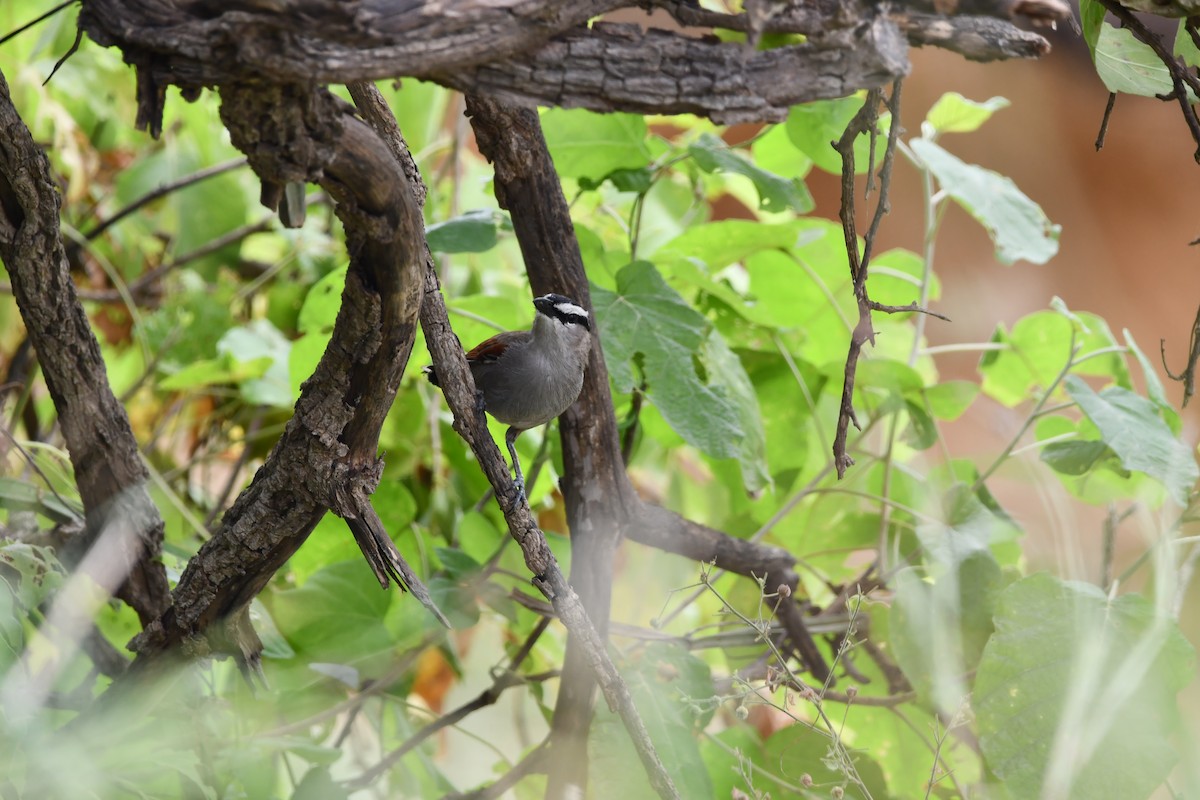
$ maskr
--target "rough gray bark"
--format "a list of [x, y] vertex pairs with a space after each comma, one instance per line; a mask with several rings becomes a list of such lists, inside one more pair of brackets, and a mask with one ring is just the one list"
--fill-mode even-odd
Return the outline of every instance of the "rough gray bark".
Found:
[[116, 594], [134, 608], [144, 626], [158, 617], [169, 605], [169, 589], [160, 559], [164, 524], [145, 487], [147, 476], [126, 412], [111, 390], [99, 348], [71, 278], [59, 223], [60, 198], [46, 157], [13, 107], [6, 78], [0, 73], [0, 257], [10, 275], [13, 293], [38, 356], [69, 451], [87, 518], [84, 532], [59, 555], [68, 564], [76, 563], [106, 530], [118, 525], [130, 535], [105, 537], [106, 556], [118, 577]]
[[1044, 22], [1064, 19], [1070, 10], [1062, 0], [976, 0], [961, 5], [947, 0], [916, 5], [917, 9], [998, 17], [984, 24], [928, 14], [860, 0], [772, 3], [767, 16], [714, 14], [675, 0], [647, 0], [643, 8], [663, 7], [685, 23], [746, 31], [752, 42], [764, 31], [806, 34], [805, 43], [764, 50], [688, 33], [642, 30], [638, 26], [583, 25], [588, 19], [631, 3], [614, 0], [514, 0], [504, 3], [464, 0], [447, 4], [414, 0], [366, 0], [350, 3], [316, 0], [224, 4], [211, 0], [186, 6], [164, 0], [83, 0], [79, 26], [100, 44], [119, 46], [138, 71], [139, 125], [158, 132], [167, 85], [179, 85], [189, 97], [205, 86], [244, 81], [285, 82], [308, 80], [324, 83], [411, 76], [434, 80], [454, 88], [524, 100], [610, 111], [702, 114], [724, 122], [779, 119], [789, 105], [880, 86], [907, 72], [906, 41], [957, 49], [978, 60], [1036, 55], [1049, 50], [1045, 40], [1002, 21], [1016, 12]]
[[637, 25], [596, 24], [586, 31], [572, 31], [558, 37], [533, 54], [491, 61], [476, 67], [429, 75], [437, 82], [464, 91], [547, 105], [654, 114], [697, 114], [721, 123], [782, 120], [793, 105], [814, 100], [842, 97], [861, 89], [883, 85], [908, 72], [907, 43], [894, 22], [881, 16], [856, 29], [841, 30], [794, 45], [759, 52], [740, 44], [694, 39], [655, 29], [644, 33]]

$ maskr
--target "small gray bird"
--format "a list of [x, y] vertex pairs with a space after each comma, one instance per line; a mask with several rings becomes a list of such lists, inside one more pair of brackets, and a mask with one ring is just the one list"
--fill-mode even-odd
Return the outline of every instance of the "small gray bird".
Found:
[[[536, 313], [531, 330], [503, 332], [484, 341], [465, 354], [476, 385], [481, 393], [485, 410], [497, 420], [508, 425], [505, 441], [513, 463], [518, 491], [524, 496], [524, 478], [515, 448], [515, 439], [524, 431], [544, 424], [557, 417], [574, 403], [580, 392], [591, 343], [589, 312], [561, 294], [547, 294], [533, 300]], [[440, 386], [434, 367], [425, 367], [425, 373], [432, 384]]]

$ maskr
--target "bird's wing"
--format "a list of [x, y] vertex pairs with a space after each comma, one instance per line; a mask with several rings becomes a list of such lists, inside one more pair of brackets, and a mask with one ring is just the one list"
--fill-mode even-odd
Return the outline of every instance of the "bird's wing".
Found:
[[501, 358], [510, 345], [529, 334], [524, 331], [506, 331], [498, 334], [480, 343], [466, 353], [466, 360], [472, 364], [480, 364], [493, 363]]

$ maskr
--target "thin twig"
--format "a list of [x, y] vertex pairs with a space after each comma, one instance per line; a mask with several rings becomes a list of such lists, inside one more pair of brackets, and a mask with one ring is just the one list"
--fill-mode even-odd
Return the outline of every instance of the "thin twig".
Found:
[[1157, 96], [1162, 100], [1167, 101], [1173, 99], [1179, 103], [1182, 114], [1197, 147], [1193, 157], [1200, 163], [1200, 123], [1189, 99], [1188, 89], [1195, 95], [1200, 95], [1200, 79], [1195, 75], [1172, 54], [1158, 35], [1149, 30], [1135, 15], [1116, 0], [1099, 0], [1106, 9], [1121, 21], [1122, 25], [1130, 30], [1136, 38], [1151, 48], [1165, 66], [1172, 81], [1173, 90], [1170, 94]]
[[173, 192], [215, 176], [244, 166], [247, 162], [246, 157], [239, 157], [201, 170], [160, 186], [136, 199], [110, 217], [100, 222], [83, 235], [86, 240], [92, 241], [113, 225], [151, 202]]
[[1095, 143], [1095, 148], [1098, 152], [1103, 148], [1111, 116], [1114, 109], [1117, 93], [1111, 91], [1108, 98], [1098, 134]]
[[1198, 360], [1200, 360], [1200, 308], [1199, 306], [1193, 323], [1187, 363], [1186, 367], [1183, 372], [1178, 375], [1172, 372], [1166, 362], [1165, 345], [1165, 339], [1160, 339], [1160, 355], [1164, 370], [1170, 379], [1184, 384], [1184, 392], [1182, 404], [1185, 408], [1190, 398], [1195, 392], [1196, 370]]
[[67, 0], [52, 8], [34, 19], [22, 25], [0, 38], [0, 44], [1, 46], [22, 33], [54, 15], [70, 5], [74, 4], [78, 0]]
[[515, 673], [549, 624], [549, 618], [542, 618], [527, 637], [521, 648], [511, 658], [508, 667], [494, 676], [492, 685], [472, 700], [452, 711], [439, 717], [416, 732], [398, 747], [360, 775], [343, 783], [346, 789], [353, 792], [366, 788], [420, 744], [438, 731], [457, 723], [477, 710], [494, 704], [506, 689], [528, 683], [529, 677]]
[[[855, 462], [846, 449], [849, 424], [862, 430], [852, 403], [857, 365], [862, 348], [867, 343], [875, 343], [871, 313], [875, 305], [881, 310], [890, 309], [870, 300], [866, 286], [872, 249], [883, 215], [888, 212], [890, 179], [898, 138], [902, 81], [898, 79], [893, 84], [892, 94], [888, 103], [892, 118], [880, 176], [879, 196], [874, 214], [865, 237], [861, 257], [858, 249], [854, 194], [855, 168], [854, 141], [858, 135], [871, 132], [876, 116], [876, 107], [883, 97], [880, 90], [870, 90], [863, 106], [848, 125], [841, 137], [834, 145], [842, 159], [841, 201], [840, 216], [859, 316], [851, 335], [844, 371], [843, 388], [833, 447], [834, 465], [839, 479], [843, 478], [846, 470]], [[925, 311], [914, 304], [910, 307], [896, 310]]]

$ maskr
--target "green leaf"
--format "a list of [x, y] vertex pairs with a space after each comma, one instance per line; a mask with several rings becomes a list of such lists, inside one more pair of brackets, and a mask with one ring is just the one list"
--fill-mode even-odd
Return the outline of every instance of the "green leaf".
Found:
[[[697, 736], [710, 717], [712, 710], [698, 714], [699, 702], [712, 701], [714, 691], [708, 666], [678, 645], [653, 644], [633, 669], [623, 670], [625, 679], [656, 750], [682, 798], [708, 798], [714, 795], [708, 774], [703, 768]], [[602, 708], [597, 714], [588, 740], [592, 790], [598, 798], [655, 798], [624, 726], [616, 715]]]
[[1097, 0], [1080, 0], [1079, 5], [1082, 35], [1095, 62], [1095, 51], [1100, 32], [1106, 13], [1106, 8]]
[[993, 604], [1002, 580], [1001, 569], [989, 552], [976, 551], [950, 568], [934, 569], [931, 574], [919, 568], [904, 568], [896, 576], [890, 623], [889, 642], [898, 664], [922, 699], [940, 712], [952, 716], [962, 708], [969, 694], [966, 675], [978, 663], [992, 629]]
[[977, 130], [989, 119], [995, 111], [1008, 107], [1010, 103], [1005, 97], [996, 96], [984, 102], [970, 100], [956, 92], [948, 92], [938, 99], [927, 114], [926, 123], [939, 133], [970, 132]]
[[1173, 54], [1181, 57], [1186, 65], [1192, 67], [1200, 66], [1200, 53], [1186, 27], [1186, 21], [1180, 21], [1177, 31], [1172, 51]]
[[14, 478], [0, 477], [0, 508], [12, 511], [34, 511], [57, 523], [82, 521], [83, 517], [83, 508], [75, 508], [54, 494], [31, 484]]
[[693, 226], [663, 246], [655, 255], [656, 261], [670, 258], [695, 259], [705, 264], [711, 272], [742, 260], [754, 253], [774, 249], [786, 250], [808, 241], [815, 233], [801, 221], [779, 224], [765, 224], [748, 220], [723, 220]]
[[224, 384], [234, 384], [262, 377], [274, 363], [270, 356], [240, 361], [226, 354], [220, 358], [200, 360], [159, 381], [158, 386], [163, 391], [183, 391]]
[[1143, 472], [1161, 482], [1179, 506], [1185, 506], [1200, 472], [1190, 447], [1177, 438], [1158, 414], [1155, 404], [1131, 391], [1117, 386], [1109, 386], [1097, 394], [1080, 378], [1071, 375], [1066, 382], [1066, 389], [1087, 417], [1099, 430], [1105, 443], [1115, 452], [1125, 468]]
[[1123, 328], [1123, 334], [1126, 345], [1140, 366], [1148, 397], [1157, 404], [1165, 411], [1175, 413], [1169, 402], [1163, 385], [1153, 364], [1137, 344], [1129, 330]]
[[[1071, 357], [1072, 330], [1079, 350], [1076, 361], [1080, 361], [1093, 352], [1118, 347], [1106, 324], [1100, 317], [1085, 312], [1074, 315], [1076, 322], [1059, 313], [1044, 311], [1028, 315], [1017, 321], [1010, 334], [1000, 325], [993, 336], [992, 343], [1007, 345], [1007, 349], [985, 353], [980, 362], [980, 371], [984, 377], [982, 387], [984, 392], [1005, 405], [1014, 406], [1023, 401], [1032, 388], [1044, 389], [1050, 385], [1065, 367]], [[1123, 386], [1131, 385], [1127, 366], [1119, 351], [1088, 358], [1073, 369], [1076, 373], [1105, 376]]]
[[961, 416], [970, 406], [980, 391], [980, 386], [972, 381], [954, 380], [923, 388], [923, 393], [933, 416], [942, 420], [952, 421]]
[[0, 581], [8, 584], [13, 597], [25, 612], [35, 609], [61, 587], [66, 577], [65, 571], [50, 548], [37, 546], [21, 542], [9, 542], [0, 547], [0, 564], [7, 569], [0, 571]]
[[618, 391], [629, 392], [645, 381], [649, 398], [671, 427], [690, 443], [715, 458], [738, 458], [748, 490], [760, 489], [767, 471], [762, 459], [765, 445], [760, 412], [750, 382], [741, 364], [709, 322], [668, 286], [651, 263], [640, 261], [627, 265], [617, 274], [617, 292], [593, 288], [593, 303], [609, 368]]
[[[864, 101], [863, 94], [849, 97], [811, 102], [793, 106], [785, 123], [787, 133], [794, 145], [825, 172], [840, 175], [842, 168], [841, 157], [834, 148], [832, 143], [840, 139], [850, 121], [862, 106]], [[854, 144], [856, 174], [864, 174], [869, 166], [869, 136], [858, 136]], [[890, 124], [890, 115], [885, 113], [880, 115], [877, 125], [879, 132], [876, 142], [876, 167], [880, 166]]]
[[1012, 797], [1101, 798], [1146, 798], [1166, 777], [1178, 756], [1171, 744], [1171, 732], [1180, 725], [1175, 693], [1193, 678], [1194, 652], [1171, 619], [1135, 594], [1110, 599], [1096, 587], [1080, 583], [1066, 583], [1042, 573], [1014, 583], [999, 595], [994, 621], [996, 630], [986, 647], [977, 674], [973, 706], [977, 714], [981, 746], [990, 770], [1005, 781]]
[[1075, 476], [1083, 475], [1115, 455], [1112, 450], [1104, 441], [1062, 441], [1051, 443], [1042, 448], [1039, 455], [1042, 461], [1059, 473]]
[[331, 332], [340, 306], [348, 268], [343, 267], [332, 271], [318, 280], [307, 293], [300, 311], [297, 323], [299, 331], [306, 333], [323, 333], [327, 335]]
[[760, 208], [765, 211], [780, 212], [792, 210], [803, 215], [813, 209], [814, 201], [803, 181], [797, 178], [788, 179], [772, 173], [757, 166], [740, 152], [729, 148], [719, 137], [706, 132], [695, 142], [689, 146], [688, 151], [701, 169], [709, 173], [726, 172], [742, 175], [753, 182], [759, 194]]
[[489, 209], [477, 209], [451, 219], [429, 226], [425, 231], [430, 250], [434, 252], [449, 253], [481, 253], [491, 249], [497, 244], [497, 232], [506, 220], [500, 213]]
[[624, 113], [600, 114], [580, 109], [571, 110], [555, 108], [541, 111], [541, 121], [547, 143], [559, 176], [571, 178], [588, 178], [597, 183], [616, 170], [643, 168], [651, 162], [652, 155], [647, 143], [648, 132], [644, 116]]
[[350, 796], [342, 784], [333, 779], [327, 766], [314, 766], [307, 771], [291, 796], [291, 800], [341, 800]]
[[218, 352], [240, 363], [261, 363], [263, 359], [270, 359], [269, 365], [262, 375], [239, 380], [239, 389], [242, 396], [248, 403], [291, 409], [295, 400], [289, 379], [289, 359], [291, 344], [267, 319], [256, 319], [246, 324], [229, 329], [217, 344]]
[[1060, 228], [1049, 221], [1040, 207], [1020, 191], [1012, 180], [995, 172], [963, 162], [929, 140], [916, 138], [909, 143], [913, 150], [937, 179], [941, 187], [985, 228], [995, 243], [997, 258], [1006, 265], [1022, 259], [1038, 264], [1043, 264], [1057, 253]]
[[[1097, 73], [1109, 91], [1149, 97], [1171, 93], [1174, 88], [1168, 69], [1150, 47], [1137, 39], [1131, 30], [1102, 23], [1093, 54]], [[1198, 102], [1195, 94], [1189, 88], [1188, 95], [1191, 103]]]
[[779, 124], [771, 126], [754, 140], [750, 147], [754, 163], [763, 169], [779, 175], [787, 175], [802, 179], [812, 170], [813, 162], [793, 144], [788, 134], [786, 125]]
[[[847, 800], [862, 800], [868, 796], [859, 786], [851, 781], [841, 759], [831, 753], [832, 746], [828, 735], [807, 724], [797, 723], [777, 731], [764, 742], [763, 766], [770, 772], [786, 778], [794, 785], [799, 784], [802, 775], [809, 774], [816, 786], [840, 785]], [[869, 753], [845, 749], [844, 754], [852, 761], [855, 772], [873, 798], [886, 798], [891, 796], [882, 771]], [[767, 778], [756, 776], [755, 785], [763, 784], [766, 789], [771, 786]], [[792, 797], [796, 795], [781, 791], [776, 797]]]
[[[381, 590], [363, 560], [327, 564], [309, 577], [302, 587], [276, 592], [270, 607], [277, 626], [296, 650], [306, 660], [349, 664], [365, 657], [389, 650], [396, 644], [384, 623], [385, 616], [397, 592]], [[350, 539], [348, 529], [341, 532]]]

